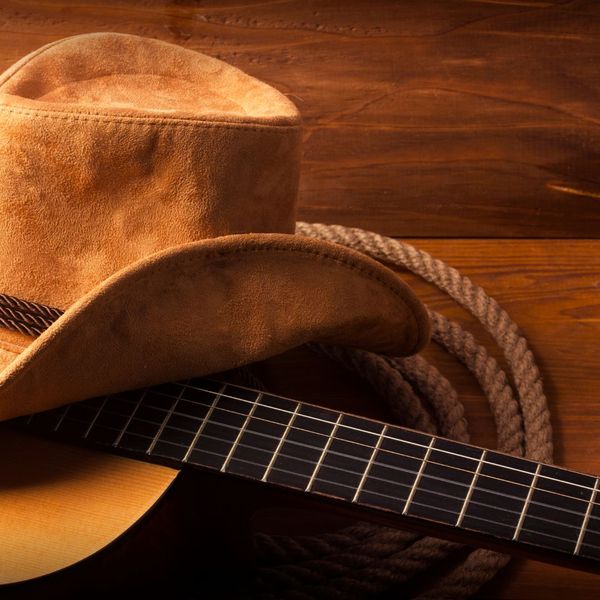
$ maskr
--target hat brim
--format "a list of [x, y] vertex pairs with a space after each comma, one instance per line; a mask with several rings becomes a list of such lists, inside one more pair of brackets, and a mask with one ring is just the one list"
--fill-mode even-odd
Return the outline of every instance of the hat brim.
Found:
[[104, 281], [75, 303], [53, 325], [21, 351], [0, 374], [0, 420], [51, 408], [90, 397], [223, 371], [264, 359], [310, 341], [350, 346], [397, 356], [410, 355], [422, 348], [431, 335], [426, 308], [394, 272], [361, 254], [332, 243], [286, 234], [240, 234], [198, 241], [157, 253], [133, 264]]

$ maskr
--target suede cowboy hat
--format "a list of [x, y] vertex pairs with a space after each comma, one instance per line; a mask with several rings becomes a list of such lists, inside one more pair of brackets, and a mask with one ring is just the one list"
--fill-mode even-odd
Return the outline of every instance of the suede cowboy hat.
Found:
[[361, 254], [333, 244], [294, 235], [301, 138], [301, 121], [295, 106], [281, 93], [224, 62], [162, 41], [115, 33], [78, 35], [46, 45], [21, 59], [0, 77], [0, 420], [27, 414], [86, 398], [221, 371], [257, 361], [310, 341], [351, 346], [398, 356], [416, 353], [429, 339], [427, 310], [395, 273]]

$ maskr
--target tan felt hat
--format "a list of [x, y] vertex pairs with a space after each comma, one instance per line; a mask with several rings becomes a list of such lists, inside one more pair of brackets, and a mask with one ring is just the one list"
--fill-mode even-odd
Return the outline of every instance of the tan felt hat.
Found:
[[[409, 355], [419, 350], [429, 338], [429, 320], [423, 305], [393, 272], [358, 253], [333, 244], [293, 235], [301, 140], [301, 121], [295, 106], [277, 90], [214, 58], [157, 40], [110, 32], [76, 36], [51, 43], [21, 59], [0, 77], [0, 418], [4, 419], [103, 394], [226, 370], [266, 358], [309, 341], [353, 346], [394, 355]], [[54, 321], [48, 329], [39, 327], [47, 319]]]

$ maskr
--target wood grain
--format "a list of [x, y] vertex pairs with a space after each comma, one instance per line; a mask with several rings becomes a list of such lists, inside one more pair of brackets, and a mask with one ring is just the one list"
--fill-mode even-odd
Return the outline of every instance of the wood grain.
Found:
[[4, 0], [0, 8], [0, 68], [4, 68], [29, 51], [58, 38], [84, 32], [110, 30], [156, 37], [222, 58], [279, 88], [295, 101], [305, 118], [306, 130], [300, 201], [302, 219], [358, 225], [396, 236], [593, 237], [600, 236], [600, 75], [597, 67], [600, 56], [600, 4], [594, 0], [561, 1], [517, 0], [337, 1], [158, 2]]
[[[557, 445], [556, 461], [579, 470], [600, 472], [600, 242], [580, 240], [428, 239], [433, 238], [600, 238], [600, 71], [600, 3], [590, 0], [560, 1], [526, 0], [433, 0], [311, 1], [297, 0], [206, 2], [4, 0], [0, 6], [0, 68], [5, 68], [32, 49], [64, 36], [95, 31], [119, 31], [159, 38], [219, 57], [274, 85], [292, 98], [304, 115], [306, 128], [299, 215], [303, 219], [356, 225], [390, 235], [418, 238], [414, 243], [454, 265], [484, 287], [506, 307], [525, 333], [540, 363], [552, 412]], [[385, 411], [363, 384], [333, 364], [299, 350], [261, 366], [260, 373], [275, 391], [357, 412], [385, 417]], [[517, 560], [478, 597], [516, 599], [597, 598], [600, 582], [594, 576]], [[471, 376], [452, 359], [434, 347], [426, 352], [456, 387], [465, 403], [474, 442], [493, 445], [494, 428], [483, 398]], [[465, 323], [491, 347], [489, 337], [461, 310], [413, 277], [407, 277], [431, 306]]]
[[44, 440], [2, 427], [0, 434], [0, 534], [2, 541], [2, 560], [0, 564], [0, 584], [19, 582], [60, 570], [103, 549], [145, 514], [157, 502], [176, 476], [177, 471], [157, 465], [137, 462], [108, 454], [99, 454], [87, 449]]

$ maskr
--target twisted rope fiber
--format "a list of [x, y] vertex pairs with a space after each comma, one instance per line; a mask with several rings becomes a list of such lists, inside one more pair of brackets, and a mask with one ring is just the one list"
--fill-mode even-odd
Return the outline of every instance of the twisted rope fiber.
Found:
[[[346, 245], [392, 266], [404, 267], [439, 287], [480, 320], [502, 350], [513, 377], [517, 398], [505, 373], [482, 345], [459, 325], [432, 311], [433, 340], [464, 364], [475, 376], [488, 398], [498, 434], [498, 449], [544, 462], [552, 460], [551, 429], [547, 405], [535, 360], [517, 326], [495, 300], [453, 268], [410, 245], [363, 230], [298, 222], [297, 233]], [[256, 543], [261, 567], [257, 597], [305, 600], [315, 598], [357, 599], [392, 590], [454, 555], [462, 547], [456, 543], [364, 523], [358, 523], [337, 533], [299, 537], [256, 535]], [[401, 359], [386, 357], [358, 350], [312, 345], [313, 349], [329, 356], [365, 379], [387, 403], [394, 417], [405, 426], [467, 442], [469, 437], [463, 408], [453, 387], [439, 371], [419, 356]], [[508, 557], [488, 550], [474, 550], [436, 585], [418, 596], [422, 599], [447, 598], [465, 598], [473, 594], [508, 562]], [[33, 336], [39, 335], [63, 314], [61, 310], [0, 294], [0, 325]]]
[[[538, 368], [526, 341], [506, 312], [477, 285], [443, 262], [408, 244], [356, 228], [298, 222], [297, 234], [335, 242], [362, 252], [388, 265], [407, 269], [438, 287], [475, 316], [492, 336], [502, 351], [513, 378], [516, 396], [506, 374], [486, 349], [458, 324], [431, 310], [433, 340], [465, 365], [474, 375], [487, 397], [497, 430], [498, 450], [544, 462], [552, 461], [552, 436], [549, 413]], [[257, 535], [256, 541], [261, 567], [257, 598], [317, 599], [360, 599], [384, 592], [396, 592], [399, 584], [408, 582], [463, 549], [459, 544], [363, 523], [359, 523], [334, 534], [298, 537]], [[466, 442], [469, 438], [464, 412], [455, 390], [444, 376], [421, 356], [400, 359], [380, 356], [359, 350], [313, 345], [313, 349], [329, 356], [360, 375], [383, 397], [395, 418], [406, 426]], [[509, 557], [492, 551], [480, 549], [468, 553], [451, 572], [416, 597], [421, 599], [466, 598], [474, 594], [509, 562]]]
[[58, 309], [27, 301], [11, 296], [0, 294], [0, 326], [34, 337], [38, 336], [62, 315], [62, 311]]

